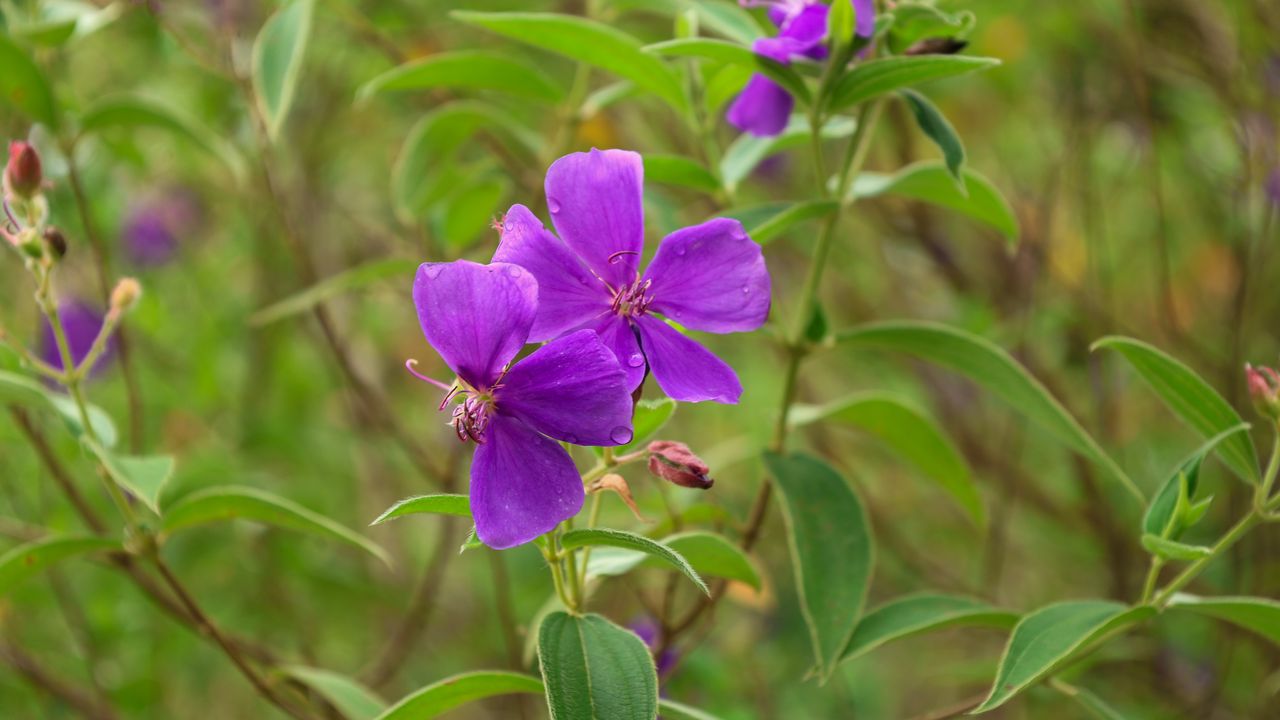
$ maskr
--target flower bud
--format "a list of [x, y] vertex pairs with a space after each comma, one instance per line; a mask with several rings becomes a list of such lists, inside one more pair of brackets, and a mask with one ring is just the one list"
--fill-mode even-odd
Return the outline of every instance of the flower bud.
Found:
[[709, 489], [715, 481], [708, 476], [709, 470], [706, 464], [683, 443], [668, 441], [653, 441], [648, 448], [649, 456], [648, 469], [654, 476], [671, 482], [679, 486], [698, 489]]
[[1248, 389], [1255, 408], [1260, 415], [1274, 422], [1280, 421], [1280, 374], [1268, 367], [1257, 367], [1246, 364], [1245, 371]]
[[31, 145], [24, 141], [11, 141], [9, 149], [9, 156], [4, 177], [6, 187], [17, 196], [28, 199], [35, 195], [39, 190], [42, 180], [41, 162], [37, 153]]
[[67, 242], [65, 237], [55, 226], [49, 226], [44, 229], [43, 237], [50, 256], [56, 260], [64, 257], [67, 251]]
[[140, 297], [142, 292], [141, 286], [136, 279], [126, 277], [121, 279], [112, 291], [110, 299], [111, 311], [119, 313], [126, 312], [131, 309]]

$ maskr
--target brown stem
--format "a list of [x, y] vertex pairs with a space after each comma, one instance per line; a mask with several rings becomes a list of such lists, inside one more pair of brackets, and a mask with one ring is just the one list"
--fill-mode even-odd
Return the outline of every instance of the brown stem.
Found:
[[10, 640], [0, 640], [0, 659], [30, 683], [51, 696], [69, 705], [89, 720], [115, 720], [117, 715], [104, 699], [100, 699], [84, 691], [45, 668], [31, 655]]
[[980, 704], [986, 698], [986, 692], [974, 695], [938, 709], [915, 716], [910, 720], [947, 720], [965, 715]]

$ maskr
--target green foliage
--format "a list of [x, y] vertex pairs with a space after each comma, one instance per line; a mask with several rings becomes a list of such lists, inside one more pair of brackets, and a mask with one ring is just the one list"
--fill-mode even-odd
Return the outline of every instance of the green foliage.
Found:
[[83, 536], [65, 535], [46, 537], [17, 546], [0, 556], [0, 597], [7, 595], [17, 585], [28, 578], [68, 558], [91, 553], [120, 550], [120, 543], [106, 538]]
[[419, 59], [396, 67], [368, 81], [357, 93], [357, 100], [363, 101], [381, 93], [430, 90], [436, 88], [498, 91], [518, 97], [554, 103], [563, 99], [564, 90], [535, 67], [500, 54], [481, 51], [461, 51]]
[[317, 692], [336, 708], [348, 720], [373, 720], [383, 714], [386, 704], [375, 692], [353, 679], [330, 671], [302, 666], [289, 666], [280, 669], [288, 676], [300, 682]]
[[542, 620], [538, 630], [538, 657], [552, 720], [652, 720], [657, 714], [658, 695], [656, 670], [649, 651], [639, 637], [596, 614], [577, 616], [556, 610]]
[[29, 55], [6, 35], [0, 33], [0, 65], [4, 70], [0, 75], [0, 96], [6, 104], [16, 109], [32, 120], [43, 123], [55, 129], [59, 126], [60, 115], [55, 97], [44, 75]]
[[258, 102], [258, 108], [272, 138], [278, 137], [291, 107], [302, 73], [303, 61], [309, 41], [315, 0], [292, 0], [287, 5], [272, 16], [264, 25], [253, 44], [252, 63], [252, 79]]
[[697, 572], [681, 554], [664, 543], [633, 533], [621, 530], [597, 528], [585, 528], [567, 531], [561, 538], [561, 545], [567, 550], [585, 547], [610, 547], [635, 551], [659, 559], [682, 573], [704, 593], [709, 594], [709, 590]]
[[1280, 647], [1280, 602], [1268, 598], [1246, 597], [1201, 597], [1185, 594], [1175, 594], [1169, 604], [1170, 611], [1187, 612], [1213, 617], [1233, 624], [1258, 634]]
[[918, 200], [950, 209], [990, 226], [1000, 232], [1011, 246], [1016, 245], [1020, 234], [1017, 217], [1001, 193], [985, 178], [967, 167], [961, 171], [963, 192], [958, 185], [951, 172], [944, 164], [931, 161], [920, 161], [891, 174], [865, 172], [859, 175], [852, 187], [853, 194], [860, 199], [868, 199], [887, 194]]
[[994, 607], [980, 600], [961, 596], [934, 594], [914, 594], [895, 599], [867, 612], [858, 623], [841, 659], [848, 660], [858, 657], [892, 641], [938, 630], [956, 627], [1010, 628], [1019, 620], [1017, 614]]
[[377, 525], [392, 519], [413, 514], [442, 514], [471, 518], [469, 498], [465, 495], [453, 494], [439, 494], [413, 497], [399, 501], [376, 518], [370, 525]]
[[376, 720], [416, 720], [436, 717], [465, 704], [478, 700], [499, 695], [527, 693], [539, 694], [543, 692], [543, 683], [536, 678], [525, 674], [502, 671], [473, 671], [452, 676], [439, 681], [410, 694], [378, 716]]
[[920, 56], [888, 57], [861, 63], [837, 82], [828, 103], [831, 110], [839, 111], [903, 88], [912, 87], [928, 81], [946, 78], [986, 69], [999, 65], [997, 59], [952, 55], [924, 55]]

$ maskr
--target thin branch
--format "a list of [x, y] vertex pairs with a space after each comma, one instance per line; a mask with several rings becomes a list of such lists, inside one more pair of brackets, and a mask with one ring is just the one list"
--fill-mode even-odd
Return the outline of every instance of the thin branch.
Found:
[[114, 720], [118, 717], [105, 700], [100, 699], [64, 680], [43, 666], [31, 655], [10, 640], [0, 640], [0, 659], [31, 684], [54, 698], [65, 703], [90, 720]]

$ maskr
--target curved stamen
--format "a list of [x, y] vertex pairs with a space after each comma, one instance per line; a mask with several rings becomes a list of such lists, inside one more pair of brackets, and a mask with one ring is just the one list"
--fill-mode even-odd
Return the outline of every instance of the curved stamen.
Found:
[[608, 256], [607, 261], [610, 264], [616, 264], [621, 258], [621, 256], [628, 255], [639, 255], [640, 253], [636, 251], [628, 251], [624, 250], [615, 252]]
[[418, 363], [416, 359], [411, 358], [406, 360], [405, 365], [407, 371], [415, 377], [420, 380], [447, 391], [451, 389], [451, 386], [444, 384], [417, 371], [415, 368]]

